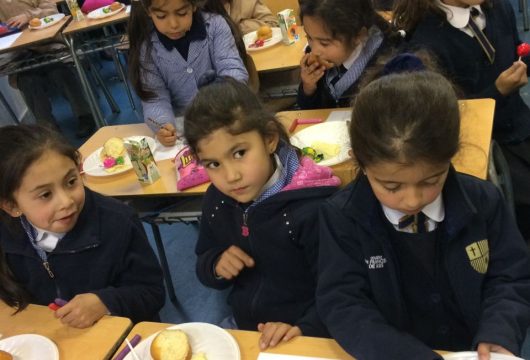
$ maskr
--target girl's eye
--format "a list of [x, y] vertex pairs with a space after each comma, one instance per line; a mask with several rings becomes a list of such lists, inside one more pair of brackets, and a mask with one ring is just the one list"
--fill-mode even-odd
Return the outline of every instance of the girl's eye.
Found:
[[239, 150], [234, 153], [234, 158], [239, 159], [243, 157], [246, 151], [247, 150]]
[[67, 185], [70, 186], [71, 186], [75, 185], [78, 179], [77, 177], [73, 177], [71, 178], [67, 181]]
[[391, 186], [384, 186], [384, 188], [388, 191], [392, 193], [396, 193], [400, 188], [400, 185], [395, 185]]
[[183, 17], [187, 15], [188, 15], [188, 10], [184, 11], [186, 12], [178, 12], [177, 15], [181, 17]]
[[218, 168], [220, 164], [217, 162], [209, 162], [205, 164], [202, 165], [206, 168], [210, 169], [214, 169]]
[[44, 192], [40, 194], [39, 193], [39, 198], [43, 199], [47, 199], [51, 197], [51, 192], [47, 191], [45, 192]]
[[160, 20], [163, 20], [165, 17], [165, 15], [156, 15], [156, 18]]
[[328, 42], [320, 42], [320, 44], [322, 47], [326, 47], [330, 45], [330, 43]]

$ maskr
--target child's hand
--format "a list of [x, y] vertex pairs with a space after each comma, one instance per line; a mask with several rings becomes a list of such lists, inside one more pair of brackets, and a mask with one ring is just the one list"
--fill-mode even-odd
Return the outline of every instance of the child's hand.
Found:
[[12, 27], [16, 27], [20, 28], [24, 26], [28, 23], [30, 19], [28, 15], [26, 14], [22, 14], [15, 16], [7, 20], [7, 25]]
[[479, 343], [479, 344], [477, 348], [478, 360], [490, 360], [490, 353], [492, 352], [509, 355], [513, 355], [512, 353], [501, 346], [499, 345], [488, 343]]
[[528, 83], [527, 71], [527, 67], [525, 63], [521, 61], [515, 61], [511, 67], [501, 73], [495, 82], [496, 87], [501, 94], [505, 96], [520, 88]]
[[269, 347], [273, 347], [282, 341], [287, 341], [297, 336], [301, 336], [302, 332], [298, 326], [292, 326], [292, 325], [280, 322], [268, 322], [264, 324], [259, 322], [258, 326], [258, 331], [262, 333], [260, 338], [259, 343], [260, 350], [264, 350]]
[[62, 323], [77, 328], [85, 328], [91, 326], [104, 315], [108, 314], [108, 310], [104, 304], [101, 301], [98, 296], [92, 293], [86, 293], [77, 295], [65, 305], [55, 311], [55, 317], [60, 319]]
[[324, 75], [326, 68], [323, 64], [322, 66], [317, 60], [310, 65], [306, 64], [311, 54], [305, 54], [301, 60], [300, 64], [301, 68], [301, 78], [303, 91], [306, 96], [310, 96], [313, 95], [317, 88], [317, 83], [322, 76]]
[[252, 257], [251, 257], [238, 247], [233, 245], [222, 253], [215, 267], [215, 274], [225, 279], [229, 280], [237, 276], [242, 271], [244, 267], [253, 267], [255, 263]]
[[156, 134], [157, 138], [162, 145], [167, 146], [172, 146], [175, 144], [177, 137], [177, 133], [175, 128], [172, 124], [168, 123], [165, 123]]

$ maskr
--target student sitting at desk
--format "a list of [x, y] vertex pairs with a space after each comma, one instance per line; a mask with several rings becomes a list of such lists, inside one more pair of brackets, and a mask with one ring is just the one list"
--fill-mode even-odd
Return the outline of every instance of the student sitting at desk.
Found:
[[398, 36], [392, 32], [388, 22], [383, 19], [373, 8], [371, 0], [300, 0], [300, 14], [308, 40], [310, 53], [303, 56], [300, 63], [301, 69], [301, 83], [299, 87], [297, 103], [303, 109], [311, 109], [349, 106], [353, 95], [357, 88], [357, 82], [364, 71], [374, 60], [381, 53], [389, 47], [389, 40]]
[[[87, 102], [80, 88], [80, 83], [71, 65], [60, 63], [50, 65], [9, 76], [10, 84], [21, 91], [28, 107], [32, 112], [39, 124], [47, 124], [59, 128], [52, 111], [52, 106], [50, 98], [50, 89], [53, 85], [60, 90], [70, 105], [78, 123], [76, 137], [87, 137], [96, 127]], [[36, 0], [16, 1], [0, 0], [0, 21], [5, 22], [9, 25], [21, 28], [26, 26], [32, 18], [40, 18], [58, 13], [56, 5], [50, 0]], [[63, 44], [55, 43], [28, 49], [35, 54], [54, 51], [64, 48]]]
[[206, 4], [207, 8], [214, 10], [216, 5], [220, 7], [226, 16], [198, 9], [199, 0], [141, 0], [133, 2], [129, 27], [130, 50], [129, 55], [129, 70], [131, 81], [138, 95], [141, 99], [145, 121], [155, 132], [158, 139], [163, 145], [170, 146], [174, 144], [177, 137], [182, 135], [182, 129], [176, 129], [174, 122], [175, 116], [182, 115], [184, 109], [197, 93], [199, 84], [205, 75], [229, 76], [243, 82], [247, 82], [248, 74], [242, 59], [246, 57], [244, 46], [236, 25], [230, 26], [231, 22], [219, 0], [211, 0]]
[[262, 26], [267, 25], [271, 27], [278, 27], [278, 21], [276, 16], [272, 14], [269, 8], [260, 0], [220, 0], [224, 5], [227, 12], [232, 19], [240, 28], [243, 34], [258, 30]]
[[359, 359], [428, 360], [443, 359], [431, 349], [455, 351], [477, 350], [480, 359], [488, 359], [490, 353], [519, 354], [530, 320], [530, 259], [527, 246], [523, 240], [499, 190], [491, 183], [456, 172], [450, 162], [459, 149], [460, 110], [453, 87], [440, 75], [427, 71], [418, 71], [386, 75], [364, 87], [355, 99], [349, 132], [354, 156], [360, 169], [357, 179], [329, 199], [321, 209], [320, 227], [319, 277], [317, 291], [318, 310], [331, 334], [348, 353]]
[[[44, 305], [54, 303], [64, 305], [55, 311], [55, 317], [73, 327], [82, 328], [90, 326], [106, 314], [128, 317], [134, 322], [157, 320], [159, 311], [165, 300], [161, 269], [149, 244], [141, 223], [132, 209], [120, 202], [93, 192], [84, 187], [79, 171], [80, 154], [54, 131], [46, 127], [30, 125], [0, 127], [0, 249], [0, 263], [0, 299], [21, 311], [29, 302]], [[66, 304], [54, 299], [62, 298]]]

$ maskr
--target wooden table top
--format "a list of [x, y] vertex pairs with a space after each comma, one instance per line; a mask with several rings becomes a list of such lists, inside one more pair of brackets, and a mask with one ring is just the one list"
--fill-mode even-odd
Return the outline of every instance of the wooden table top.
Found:
[[299, 67], [302, 58], [304, 54], [304, 50], [307, 43], [305, 33], [302, 26], [298, 26], [297, 33], [299, 36], [299, 40], [290, 45], [286, 45], [282, 42], [279, 43], [271, 47], [266, 49], [248, 52], [254, 62], [258, 72], [277, 71], [290, 69]]
[[0, 301], [0, 333], [3, 335], [2, 339], [21, 334], [39, 334], [52, 340], [57, 346], [61, 360], [79, 360], [108, 359], [115, 353], [116, 349], [123, 341], [132, 326], [131, 322], [128, 318], [109, 316], [105, 316], [89, 329], [78, 329], [66, 326], [53, 316], [53, 311], [46, 306], [30, 305], [23, 311], [13, 316], [14, 309], [9, 307], [4, 303]]
[[[298, 337], [288, 342], [281, 344], [265, 352], [272, 353], [308, 356], [328, 358], [330, 359], [353, 360], [354, 358], [349, 355], [339, 346], [335, 340], [323, 338], [305, 337]], [[260, 352], [258, 344], [260, 333], [255, 331], [227, 330], [235, 339], [238, 344], [241, 354], [241, 360], [256, 360]], [[140, 334], [143, 340], [149, 336], [174, 324], [150, 322], [141, 322], [134, 326], [127, 337], [130, 341], [135, 334]], [[119, 352], [125, 345], [125, 343], [120, 346]]]
[[[460, 100], [462, 113], [461, 130], [461, 139], [462, 145], [460, 150], [452, 161], [458, 171], [470, 174], [480, 178], [486, 179], [495, 101], [490, 99]], [[162, 160], [157, 163], [162, 176], [160, 180], [150, 185], [140, 185], [133, 170], [119, 174], [106, 177], [95, 177], [83, 175], [86, 186], [93, 190], [109, 196], [186, 196], [203, 194], [209, 185], [205, 184], [179, 192], [176, 188], [176, 171], [172, 160]], [[102, 127], [79, 148], [84, 159], [104, 144], [107, 139], [114, 136], [123, 137], [138, 135], [154, 136], [152, 132], [144, 123]], [[288, 128], [295, 118], [319, 118], [326, 119], [331, 111], [348, 109], [320, 109], [316, 110], [288, 111], [277, 114], [281, 122]], [[342, 180], [343, 185], [347, 184], [354, 178], [356, 171], [353, 163], [349, 161], [332, 167], [334, 174]], [[297, 127], [295, 132], [301, 130], [309, 125], [302, 125]]]
[[55, 38], [61, 31], [70, 20], [71, 16], [67, 15], [56, 24], [39, 30], [32, 30], [27, 27], [23, 30], [21, 34], [13, 43], [10, 47], [0, 50], [0, 53], [8, 52], [20, 49], [25, 47], [37, 45], [51, 40]]
[[84, 20], [80, 21], [73, 21], [62, 31], [63, 35], [69, 36], [75, 33], [80, 32], [91, 30], [99, 28], [117, 23], [128, 21], [130, 14], [126, 12], [126, 6], [125, 9], [114, 15], [99, 19], [89, 19], [86, 14]]

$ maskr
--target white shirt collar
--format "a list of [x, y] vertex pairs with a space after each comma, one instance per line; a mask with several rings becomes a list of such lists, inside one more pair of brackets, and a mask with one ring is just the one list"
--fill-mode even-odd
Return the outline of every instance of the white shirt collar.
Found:
[[32, 224], [36, 231], [37, 231], [37, 235], [35, 239], [36, 245], [48, 252], [54, 250], [57, 244], [67, 233], [57, 233], [41, 229], [37, 227]]
[[454, 6], [448, 5], [438, 0], [438, 4], [440, 8], [445, 12], [447, 17], [447, 21], [454, 27], [458, 29], [462, 29], [466, 27], [469, 21], [470, 15], [470, 11], [472, 7], [478, 10], [482, 18], [484, 16], [480, 5], [475, 5], [465, 8]]
[[264, 192], [275, 184], [278, 180], [283, 170], [283, 165], [280, 160], [279, 156], [275, 153], [274, 154], [274, 159], [276, 164], [276, 168], [274, 172], [266, 183], [261, 190], [254, 200], [255, 200]]
[[[431, 220], [438, 223], [443, 221], [445, 216], [444, 206], [441, 192], [434, 201], [427, 205], [421, 211]], [[392, 209], [382, 204], [381, 205], [385, 215], [389, 222], [395, 226], [399, 225], [399, 220], [406, 214], [394, 209]]]

